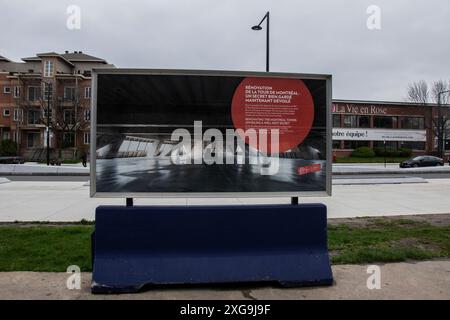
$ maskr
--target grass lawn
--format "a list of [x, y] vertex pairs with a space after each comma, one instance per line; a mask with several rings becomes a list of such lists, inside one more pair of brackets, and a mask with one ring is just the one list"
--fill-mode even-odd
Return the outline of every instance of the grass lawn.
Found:
[[[333, 163], [384, 163], [385, 159], [384, 157], [360, 158], [362, 157], [337, 157], [335, 162]], [[386, 157], [386, 162], [389, 163], [399, 163], [410, 158], [411, 157]]]
[[[425, 222], [402, 219], [371, 218], [363, 223], [347, 223], [329, 224], [328, 242], [333, 264], [345, 264], [402, 261], [410, 259], [415, 260], [420, 260], [443, 257], [450, 257], [450, 226], [446, 225], [436, 226]], [[91, 271], [90, 244], [90, 236], [93, 229], [93, 225], [70, 225], [66, 226], [50, 225], [0, 225], [0, 271], [38, 271], [65, 272], [68, 265], [79, 265], [82, 271]]]

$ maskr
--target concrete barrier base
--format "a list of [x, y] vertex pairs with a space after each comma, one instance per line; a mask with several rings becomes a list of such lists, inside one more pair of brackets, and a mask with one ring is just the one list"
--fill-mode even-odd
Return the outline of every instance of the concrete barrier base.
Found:
[[326, 205], [321, 204], [304, 204], [298, 205], [230, 206], [137, 206], [133, 207], [113, 206], [99, 206], [96, 210], [96, 222], [93, 240], [93, 276], [91, 289], [93, 293], [116, 293], [135, 292], [147, 285], [233, 283], [271, 281], [287, 287], [311, 285], [331, 285], [333, 280], [327, 247]]

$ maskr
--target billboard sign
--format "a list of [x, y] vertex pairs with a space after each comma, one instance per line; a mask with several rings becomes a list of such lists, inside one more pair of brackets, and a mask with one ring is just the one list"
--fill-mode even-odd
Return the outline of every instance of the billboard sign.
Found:
[[369, 141], [407, 141], [426, 142], [426, 130], [416, 130], [394, 129], [367, 129], [359, 128], [361, 129], [347, 128], [332, 128], [332, 140], [346, 140]]
[[325, 195], [331, 193], [331, 130], [330, 126], [331, 94], [331, 76], [277, 73], [210, 71], [167, 70], [97, 69], [93, 73], [91, 168], [91, 196], [139, 197], [182, 196], [284, 196]]

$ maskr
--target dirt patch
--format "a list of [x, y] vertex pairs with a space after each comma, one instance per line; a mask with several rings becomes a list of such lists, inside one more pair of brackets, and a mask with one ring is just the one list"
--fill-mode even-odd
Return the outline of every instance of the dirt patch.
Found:
[[450, 226], [450, 214], [430, 214], [428, 215], [407, 215], [397, 216], [375, 217], [342, 218], [338, 218], [328, 219], [328, 224], [335, 226], [344, 224], [350, 227], [363, 228], [378, 226], [381, 227], [384, 225], [391, 224], [403, 225], [406, 229], [410, 225], [425, 224], [429, 224], [433, 226], [441, 227], [445, 227]]
[[391, 246], [396, 247], [408, 248], [412, 248], [414, 247], [422, 250], [427, 251], [434, 253], [437, 253], [441, 251], [440, 247], [432, 243], [425, 243], [415, 238], [402, 238], [404, 239], [394, 240], [396, 241], [391, 241]]

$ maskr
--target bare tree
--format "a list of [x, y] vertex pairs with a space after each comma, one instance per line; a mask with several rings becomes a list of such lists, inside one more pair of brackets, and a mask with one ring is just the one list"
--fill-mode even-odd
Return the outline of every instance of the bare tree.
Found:
[[[421, 80], [408, 85], [407, 92], [407, 101], [418, 103], [424, 105], [431, 101], [438, 104], [438, 113], [437, 117], [432, 117], [431, 126], [425, 126], [432, 131], [434, 137], [436, 137], [438, 142], [438, 154], [442, 157], [444, 153], [443, 144], [445, 137], [450, 137], [450, 112], [442, 112], [442, 106], [450, 103], [450, 94], [439, 94], [450, 89], [450, 81], [438, 80], [433, 82], [431, 88], [431, 93], [428, 89], [428, 85], [425, 81]], [[448, 106], [446, 106], [447, 110]]]
[[450, 94], [441, 94], [440, 97], [440, 101], [438, 101], [439, 99], [439, 93], [450, 90], [450, 84], [448, 81], [442, 80], [437, 80], [439, 81], [434, 81], [431, 88], [431, 98], [434, 103], [449, 104], [450, 100]]
[[[62, 153], [62, 149], [75, 146], [76, 144], [76, 137], [78, 133], [89, 126], [90, 120], [85, 116], [84, 112], [88, 108], [84, 108], [82, 102], [82, 96], [77, 83], [75, 83], [75, 91], [73, 96], [63, 98], [63, 99], [52, 96], [51, 103], [51, 119], [49, 125], [55, 136], [55, 146], [58, 151], [58, 157], [61, 158]], [[70, 132], [73, 136], [73, 146], [65, 140], [65, 134]], [[47, 119], [44, 115], [40, 121], [46, 125], [47, 125]], [[47, 110], [47, 104], [45, 104], [44, 110]], [[65, 105], [70, 101], [70, 106]]]
[[423, 80], [421, 80], [409, 84], [408, 86], [407, 93], [407, 99], [408, 101], [417, 103], [425, 105], [428, 103], [429, 96], [429, 92], [427, 83]]

